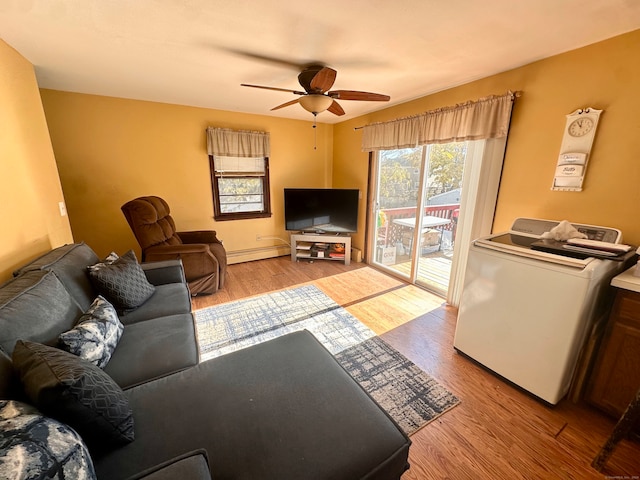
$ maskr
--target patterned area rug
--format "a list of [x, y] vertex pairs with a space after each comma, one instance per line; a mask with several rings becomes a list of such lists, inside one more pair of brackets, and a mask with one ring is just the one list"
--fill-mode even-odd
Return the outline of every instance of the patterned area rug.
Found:
[[425, 372], [381, 339], [372, 331], [315, 286], [308, 285], [202, 309], [195, 312], [201, 355], [203, 361], [298, 330], [308, 330], [334, 355], [337, 360], [351, 375], [396, 421], [409, 436], [457, 404], [459, 400]]

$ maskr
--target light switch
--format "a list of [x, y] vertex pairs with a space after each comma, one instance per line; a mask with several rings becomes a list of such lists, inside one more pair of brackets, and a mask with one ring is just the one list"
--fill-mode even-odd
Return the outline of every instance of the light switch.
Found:
[[61, 201], [59, 204], [60, 215], [62, 216], [66, 216], [67, 215], [67, 211], [66, 207], [65, 202]]

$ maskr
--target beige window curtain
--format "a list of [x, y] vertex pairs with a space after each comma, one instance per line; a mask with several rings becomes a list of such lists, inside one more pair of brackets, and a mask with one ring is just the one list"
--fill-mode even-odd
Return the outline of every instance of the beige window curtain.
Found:
[[208, 127], [206, 131], [207, 133], [207, 145], [208, 155], [232, 157], [270, 157], [270, 137], [268, 132], [248, 131], [242, 131], [220, 128]]
[[362, 146], [362, 151], [368, 151], [389, 150], [407, 148], [414, 148], [420, 145], [506, 137], [508, 131], [513, 101], [519, 94], [510, 91], [502, 96], [491, 96], [450, 107], [446, 107], [430, 111], [414, 116], [402, 118], [391, 121], [371, 124], [363, 127]]

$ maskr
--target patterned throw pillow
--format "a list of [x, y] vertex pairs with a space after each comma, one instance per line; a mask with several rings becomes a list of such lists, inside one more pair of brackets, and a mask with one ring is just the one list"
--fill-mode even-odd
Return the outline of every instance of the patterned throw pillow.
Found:
[[105, 367], [109, 361], [122, 335], [124, 328], [114, 307], [103, 296], [98, 296], [89, 308], [80, 318], [76, 326], [72, 330], [59, 334], [58, 341], [60, 348], [78, 356], [101, 368]]
[[109, 265], [113, 263], [120, 258], [115, 252], [111, 252], [103, 261], [94, 265], [91, 265], [87, 267], [89, 271], [90, 271], [101, 268], [106, 265]]
[[45, 417], [34, 407], [20, 402], [9, 400], [0, 400], [0, 478], [32, 479], [85, 480], [94, 480], [96, 476], [90, 455], [82, 439], [73, 429], [53, 419]]
[[96, 289], [103, 295], [120, 311], [124, 311], [136, 308], [143, 304], [155, 291], [155, 287], [148, 281], [141, 267], [138, 262], [134, 252], [130, 250], [126, 254], [110, 263], [105, 260], [104, 262], [88, 267], [89, 275]]
[[26, 341], [18, 341], [13, 352], [13, 363], [25, 392], [32, 403], [45, 414], [71, 426], [82, 436], [89, 446], [131, 442], [134, 438], [134, 427], [133, 414], [127, 398], [123, 391], [104, 371], [90, 363], [72, 354], [50, 346]]

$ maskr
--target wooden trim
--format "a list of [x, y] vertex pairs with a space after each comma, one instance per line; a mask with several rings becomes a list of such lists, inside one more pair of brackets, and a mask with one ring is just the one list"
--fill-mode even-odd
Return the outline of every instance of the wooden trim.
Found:
[[[264, 157], [265, 167], [264, 175], [260, 175], [262, 178], [263, 211], [244, 212], [222, 213], [219, 191], [219, 180], [220, 176], [215, 173], [214, 155], [209, 155], [210, 176], [211, 180], [212, 196], [214, 211], [214, 219], [217, 221], [224, 221], [263, 218], [267, 218], [272, 216], [270, 200], [270, 189], [269, 162], [269, 157]], [[255, 175], [240, 175], [243, 177], [249, 177]]]

